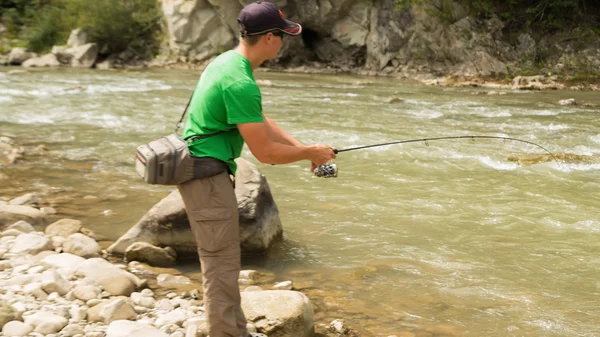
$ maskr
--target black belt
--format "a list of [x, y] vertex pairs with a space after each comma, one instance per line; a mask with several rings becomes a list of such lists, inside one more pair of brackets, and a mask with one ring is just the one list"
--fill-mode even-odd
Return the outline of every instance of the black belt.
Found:
[[215, 158], [209, 157], [192, 157], [194, 162], [194, 179], [200, 179], [212, 177], [222, 173], [229, 170], [228, 164], [222, 161]]

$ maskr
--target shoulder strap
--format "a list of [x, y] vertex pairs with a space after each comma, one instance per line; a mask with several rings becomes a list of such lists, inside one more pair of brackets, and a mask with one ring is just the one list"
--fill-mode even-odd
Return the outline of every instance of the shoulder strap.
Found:
[[[197, 135], [188, 138], [184, 140], [189, 144], [189, 143], [199, 139], [203, 139], [207, 138], [230, 131], [231, 129], [229, 130], [222, 130], [211, 134]], [[183, 120], [190, 105], [193, 97], [193, 92], [192, 95], [189, 100], [179, 121], [176, 125], [175, 133], [177, 134], [177, 131], [181, 128]]]

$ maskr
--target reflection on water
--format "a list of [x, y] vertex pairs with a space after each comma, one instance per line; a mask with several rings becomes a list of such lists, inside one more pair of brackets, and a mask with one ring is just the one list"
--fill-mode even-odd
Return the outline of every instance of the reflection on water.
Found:
[[[243, 265], [277, 275], [277, 280], [289, 279], [314, 302], [319, 323], [342, 317], [366, 335], [469, 336], [599, 336], [598, 319], [600, 224], [597, 218], [599, 162], [575, 159], [600, 155], [600, 123], [593, 108], [556, 105], [559, 99], [572, 98], [584, 103], [600, 104], [599, 95], [588, 92], [512, 92], [495, 96], [481, 95], [476, 89], [427, 87], [386, 79], [258, 73], [256, 77], [273, 83], [262, 88], [265, 113], [304, 143], [326, 143], [341, 149], [392, 141], [428, 137], [482, 135], [519, 138], [542, 145], [553, 152], [570, 154], [560, 163], [542, 160], [521, 165], [511, 158], [535, 158], [544, 152], [532, 145], [493, 140], [461, 140], [395, 145], [341, 153], [335, 162], [339, 168], [338, 179], [315, 178], [305, 163], [277, 166], [257, 164], [267, 178], [277, 202], [284, 227], [284, 239], [265, 256], [246, 256]], [[43, 143], [48, 151], [29, 151], [17, 167], [0, 167], [12, 179], [1, 182], [0, 196], [9, 198], [33, 191], [59, 212], [54, 218], [74, 217], [102, 236], [114, 241], [154, 204], [169, 193], [170, 188], [143, 184], [132, 169], [132, 155], [137, 145], [172, 131], [199, 74], [180, 71], [124, 71], [40, 70], [10, 75], [4, 68], [0, 72], [0, 134], [10, 136], [30, 150]], [[181, 267], [197, 279], [195, 262]], [[256, 163], [247, 149], [243, 156]]]

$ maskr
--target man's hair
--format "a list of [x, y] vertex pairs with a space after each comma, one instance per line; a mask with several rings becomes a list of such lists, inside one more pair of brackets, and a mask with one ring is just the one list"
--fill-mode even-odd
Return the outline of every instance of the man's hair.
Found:
[[247, 36], [249, 35], [243, 36], [242, 34], [241, 39], [248, 45], [253, 46], [257, 44], [260, 39], [263, 35], [255, 35]]

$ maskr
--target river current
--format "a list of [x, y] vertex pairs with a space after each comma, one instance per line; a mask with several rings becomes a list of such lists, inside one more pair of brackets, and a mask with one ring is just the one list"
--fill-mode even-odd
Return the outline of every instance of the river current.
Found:
[[[543, 154], [543, 150], [528, 144], [497, 140], [452, 140], [393, 145], [338, 154], [339, 177], [328, 180], [311, 175], [308, 163], [275, 166], [259, 164], [246, 148], [242, 156], [256, 164], [268, 180], [283, 222], [284, 238], [265, 256], [245, 257], [243, 268], [274, 274], [279, 281], [290, 280], [312, 300], [319, 324], [343, 317], [350, 326], [367, 335], [430, 336], [600, 336], [600, 221], [598, 214], [600, 179], [600, 121], [598, 115], [600, 96], [597, 92], [573, 91], [547, 91], [543, 92], [498, 90], [503, 95], [489, 95], [486, 89], [430, 87], [391, 79], [256, 72], [262, 88], [264, 113], [305, 144], [324, 143], [340, 149], [407, 139], [449, 136], [484, 135], [517, 138], [540, 144], [554, 153], [576, 154], [585, 159], [520, 165], [507, 157]], [[59, 212], [53, 218], [73, 217], [108, 240], [116, 240], [172, 189], [143, 183], [132, 168], [135, 146], [173, 131], [200, 72], [177, 70], [112, 71], [59, 69], [15, 72], [13, 68], [0, 68], [0, 134], [28, 147], [45, 144], [47, 153], [30, 152], [14, 167], [0, 167], [1, 172], [11, 177], [0, 184], [0, 197], [7, 199], [33, 191]], [[581, 104], [561, 107], [557, 101], [573, 97]], [[196, 278], [197, 263], [181, 267]]]

